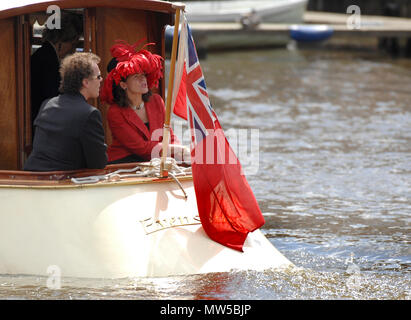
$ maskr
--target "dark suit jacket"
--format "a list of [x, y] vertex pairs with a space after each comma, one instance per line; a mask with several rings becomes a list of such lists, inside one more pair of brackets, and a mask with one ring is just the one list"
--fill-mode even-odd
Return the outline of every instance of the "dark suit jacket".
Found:
[[87, 168], [91, 168], [95, 169], [104, 168], [107, 163], [106, 145], [104, 142], [104, 131], [100, 111], [87, 103], [84, 97], [80, 94], [74, 95], [66, 94], [62, 94], [45, 102], [42, 106], [34, 124], [36, 128], [33, 145], [33, 150], [28, 159], [23, 170], [36, 171], [73, 170]]
[[50, 42], [46, 41], [31, 57], [31, 119], [32, 125], [39, 111], [41, 105], [44, 100], [57, 96], [61, 78], [60, 79], [59, 68], [60, 65], [56, 51]]
[[[108, 152], [109, 161], [117, 160], [130, 155], [136, 155], [143, 161], [147, 161], [151, 160], [151, 152], [162, 140], [162, 131], [165, 119], [165, 109], [163, 100], [158, 94], [154, 94], [145, 105], [147, 115], [149, 122], [149, 129], [131, 108], [127, 107], [121, 107], [115, 104], [110, 106], [107, 116], [108, 121], [112, 135], [112, 143], [109, 147]], [[170, 144], [180, 143], [170, 128]]]

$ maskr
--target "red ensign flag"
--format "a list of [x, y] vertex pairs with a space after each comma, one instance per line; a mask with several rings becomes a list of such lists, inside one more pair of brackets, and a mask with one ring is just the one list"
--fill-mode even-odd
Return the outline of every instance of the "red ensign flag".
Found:
[[183, 14], [182, 28], [180, 32], [179, 55], [177, 60], [175, 86], [173, 94], [173, 109], [175, 114], [189, 121], [191, 133], [191, 150], [193, 179], [200, 219], [203, 227], [208, 236], [215, 241], [233, 249], [242, 251], [243, 245], [249, 232], [256, 230], [264, 224], [264, 219], [254, 195], [242, 171], [241, 165], [226, 138], [215, 113], [210, 103], [205, 82], [190, 29]]

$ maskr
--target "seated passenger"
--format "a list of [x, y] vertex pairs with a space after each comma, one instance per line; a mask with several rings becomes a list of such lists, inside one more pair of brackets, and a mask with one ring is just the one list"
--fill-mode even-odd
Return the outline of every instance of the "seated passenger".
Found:
[[104, 130], [102, 124], [102, 119], [100, 111], [87, 103], [86, 99], [98, 97], [102, 79], [98, 65], [100, 58], [93, 53], [76, 53], [63, 59], [60, 71], [62, 80], [60, 88], [61, 94], [44, 102], [34, 123], [36, 127], [32, 151], [23, 170], [38, 171], [71, 170], [87, 168], [97, 169], [104, 168], [107, 163], [106, 145], [104, 141]]
[[43, 41], [42, 46], [34, 52], [31, 58], [31, 119], [32, 127], [41, 105], [44, 100], [57, 96], [61, 79], [59, 72], [60, 62], [66, 55], [74, 53], [80, 37], [83, 33], [83, 24], [82, 17], [74, 13], [69, 13], [62, 11], [61, 28], [45, 28], [42, 35]]
[[[165, 109], [163, 99], [157, 94], [152, 94], [151, 89], [158, 86], [159, 79], [163, 76], [162, 71], [162, 57], [143, 49], [137, 52], [135, 49], [136, 45], [132, 46], [121, 40], [110, 49], [113, 57], [108, 66], [109, 73], [104, 83], [101, 95], [101, 100], [110, 104], [107, 117], [112, 136], [112, 143], [108, 149], [108, 156], [109, 164], [131, 162], [148, 161], [155, 157], [159, 157], [161, 152], [162, 131], [165, 119]], [[170, 143], [167, 154], [173, 156], [178, 160], [189, 159], [189, 148], [180, 145], [177, 138], [170, 128]]]

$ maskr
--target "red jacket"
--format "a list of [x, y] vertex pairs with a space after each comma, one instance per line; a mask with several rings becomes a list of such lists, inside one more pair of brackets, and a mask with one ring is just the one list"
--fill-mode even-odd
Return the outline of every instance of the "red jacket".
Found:
[[[165, 109], [163, 99], [157, 94], [153, 94], [145, 105], [146, 110], [149, 123], [149, 131], [143, 122], [131, 108], [127, 107], [121, 107], [115, 104], [111, 105], [108, 111], [107, 117], [112, 136], [112, 143], [107, 150], [108, 156], [108, 161], [112, 161], [120, 159], [132, 154], [136, 154], [145, 161], [151, 160], [152, 149], [162, 141], [162, 133], [165, 117]], [[170, 128], [170, 144], [179, 143], [177, 138]]]

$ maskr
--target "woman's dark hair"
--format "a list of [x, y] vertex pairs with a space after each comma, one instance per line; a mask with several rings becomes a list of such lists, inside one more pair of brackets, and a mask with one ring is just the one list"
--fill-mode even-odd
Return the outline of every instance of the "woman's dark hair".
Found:
[[75, 53], [71, 55], [65, 57], [62, 61], [60, 69], [61, 81], [59, 89], [61, 93], [67, 93], [74, 94], [79, 93], [82, 86], [82, 80], [88, 78], [93, 75], [93, 71], [92, 67], [94, 61], [97, 65], [100, 61], [100, 59], [96, 54], [91, 53], [80, 52], [82, 53]]
[[112, 69], [114, 69], [116, 66], [118, 62], [116, 58], [112, 58], [109, 62], [107, 66], [107, 73], [110, 73]]
[[[126, 90], [122, 89], [120, 85], [116, 85], [114, 81], [113, 80], [112, 91], [113, 95], [113, 99], [116, 104], [121, 107], [129, 107], [130, 103], [127, 96]], [[152, 94], [151, 90], [150, 89], [148, 92], [142, 95], [142, 98], [144, 102], [148, 102]], [[126, 81], [126, 79], [122, 79], [122, 81]]]

